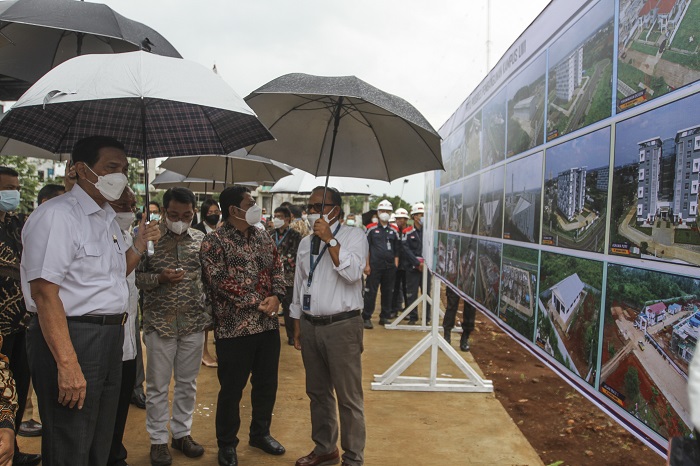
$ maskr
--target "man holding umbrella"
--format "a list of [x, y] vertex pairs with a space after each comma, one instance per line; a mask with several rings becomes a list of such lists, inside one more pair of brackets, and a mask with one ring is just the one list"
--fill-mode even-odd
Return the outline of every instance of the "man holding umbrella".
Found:
[[116, 215], [109, 202], [118, 200], [126, 186], [128, 163], [123, 145], [117, 140], [100, 135], [78, 140], [72, 152], [78, 182], [70, 192], [38, 207], [29, 218], [23, 232], [24, 253], [20, 268], [23, 292], [28, 310], [34, 314], [27, 333], [27, 346], [30, 369], [44, 423], [49, 426], [42, 435], [43, 464], [87, 466], [106, 464], [114, 428], [121, 381], [123, 326], [126, 321], [129, 295], [126, 277], [136, 266], [146, 249], [147, 241], [160, 238], [157, 222], [146, 225], [143, 220], [132, 247], [128, 247], [115, 219]]
[[[295, 347], [301, 350], [306, 374], [306, 390], [310, 400], [312, 436], [315, 446], [311, 453], [297, 460], [296, 466], [317, 466], [337, 463], [340, 455], [337, 446], [339, 431], [336, 409], [340, 418], [340, 438], [343, 451], [342, 465], [363, 465], [366, 434], [365, 428], [361, 356], [363, 348], [362, 295], [362, 277], [368, 251], [368, 244], [361, 229], [339, 224], [339, 215], [342, 198], [334, 188], [328, 188], [324, 199], [324, 187], [316, 187], [309, 200], [309, 218], [313, 223], [314, 235], [302, 239], [299, 248], [294, 283], [294, 295], [291, 307], [291, 315], [295, 320]], [[319, 238], [324, 244], [316, 256], [312, 248], [312, 238]]]

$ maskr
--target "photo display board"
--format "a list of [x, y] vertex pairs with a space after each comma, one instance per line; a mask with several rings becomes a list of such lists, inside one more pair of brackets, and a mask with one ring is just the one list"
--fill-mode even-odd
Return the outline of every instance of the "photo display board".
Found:
[[698, 197], [700, 190], [700, 0], [553, 0], [440, 130], [445, 171], [427, 174], [426, 199], [429, 205], [425, 239], [432, 271], [465, 298], [483, 310], [514, 338], [550, 365], [561, 376], [662, 456], [669, 437], [692, 432], [687, 391], [688, 368], [700, 333], [700, 233], [698, 229]]

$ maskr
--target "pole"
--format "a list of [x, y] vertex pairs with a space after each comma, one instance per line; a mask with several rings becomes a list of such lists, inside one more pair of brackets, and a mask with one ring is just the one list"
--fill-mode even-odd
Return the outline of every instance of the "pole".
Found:
[[[325, 202], [329, 179], [335, 143], [340, 120], [341, 116], [340, 115], [344, 98], [340, 96], [337, 103], [334, 114], [334, 125], [333, 134], [330, 151], [323, 196], [321, 214], [322, 216], [325, 209]], [[312, 238], [311, 250], [313, 255], [318, 255], [320, 248], [320, 244], [321, 240], [317, 235]]]

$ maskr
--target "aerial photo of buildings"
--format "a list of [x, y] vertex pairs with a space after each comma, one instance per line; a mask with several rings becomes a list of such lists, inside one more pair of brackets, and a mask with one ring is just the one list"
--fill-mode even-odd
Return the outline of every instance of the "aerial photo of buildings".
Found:
[[544, 52], [518, 74], [507, 86], [507, 108], [508, 112], [507, 133], [507, 148], [506, 155], [510, 157], [543, 143], [544, 137], [545, 74], [546, 59]]
[[502, 268], [501, 273], [499, 317], [514, 329], [531, 341], [534, 337], [534, 329], [536, 305], [537, 279], [539, 254], [537, 250], [505, 244], [502, 253]]
[[505, 201], [504, 238], [533, 243], [539, 243], [540, 223], [540, 213], [542, 186], [542, 172], [543, 152], [539, 152], [506, 164], [505, 195]]

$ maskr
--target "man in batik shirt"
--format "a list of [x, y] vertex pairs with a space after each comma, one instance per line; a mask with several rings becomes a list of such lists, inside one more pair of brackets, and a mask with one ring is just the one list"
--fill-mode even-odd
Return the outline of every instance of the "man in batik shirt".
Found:
[[255, 203], [247, 187], [235, 186], [226, 189], [219, 195], [224, 224], [218, 230], [207, 235], [202, 242], [201, 259], [207, 296], [212, 305], [218, 361], [218, 376], [220, 384], [216, 417], [216, 433], [219, 450], [218, 461], [221, 466], [234, 466], [238, 464], [236, 450], [239, 441], [237, 435], [241, 423], [239, 408], [242, 392], [249, 378], [251, 382], [252, 420], [249, 433], [249, 444], [270, 454], [281, 455], [286, 449], [270, 435], [270, 426], [277, 392], [280, 346], [279, 325], [277, 313], [286, 288], [283, 265], [274, 242], [268, 233], [255, 227], [261, 220], [261, 209]]

